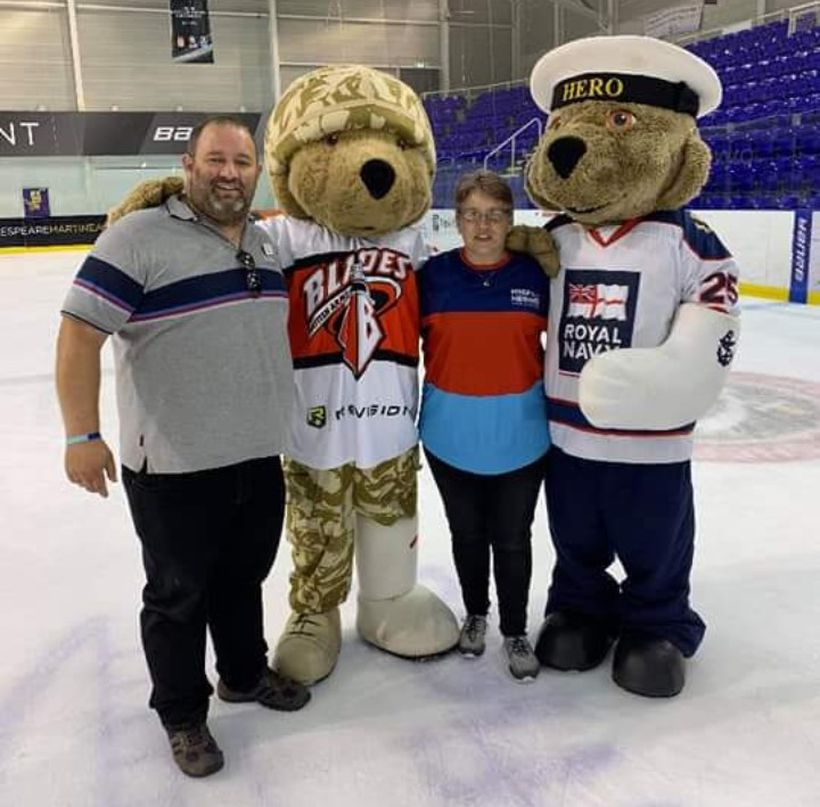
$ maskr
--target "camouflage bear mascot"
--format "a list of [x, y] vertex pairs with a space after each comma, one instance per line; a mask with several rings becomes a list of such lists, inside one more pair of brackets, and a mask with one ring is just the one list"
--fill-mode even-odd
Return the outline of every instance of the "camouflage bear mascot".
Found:
[[290, 457], [285, 466], [288, 489], [287, 527], [294, 561], [290, 593], [291, 615], [275, 651], [278, 670], [306, 684], [326, 677], [334, 668], [341, 646], [339, 607], [349, 594], [354, 558], [358, 580], [357, 629], [367, 642], [399, 656], [414, 658], [435, 655], [454, 647], [459, 633], [454, 616], [441, 600], [417, 582], [417, 433], [419, 326], [415, 270], [428, 255], [420, 230], [412, 226], [429, 208], [436, 152], [429, 122], [418, 96], [399, 79], [365, 66], [323, 67], [294, 81], [277, 104], [268, 123], [265, 145], [266, 163], [277, 200], [288, 215], [262, 221], [276, 246], [288, 280], [290, 303], [289, 332], [296, 374], [296, 400]]

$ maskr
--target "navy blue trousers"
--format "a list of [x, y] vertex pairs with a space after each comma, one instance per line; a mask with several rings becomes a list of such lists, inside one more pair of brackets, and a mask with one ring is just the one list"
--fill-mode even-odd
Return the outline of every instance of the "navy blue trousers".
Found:
[[[611, 625], [614, 631], [637, 630], [669, 640], [687, 657], [694, 653], [702, 640], [706, 625], [689, 606], [690, 576], [693, 558], [695, 525], [690, 462], [646, 465], [586, 460], [568, 455], [553, 446], [545, 479], [548, 518], [556, 555], [546, 612], [567, 611], [593, 616]], [[617, 556], [626, 575], [620, 583], [607, 571]]]
[[279, 458], [275, 456], [210, 470], [179, 474], [150, 474], [122, 468], [123, 481], [137, 534], [141, 542], [146, 579], [141, 616], [142, 640], [153, 686], [150, 702], [167, 728], [197, 723], [205, 718], [212, 689], [205, 672], [206, 628], [210, 631], [215, 651], [217, 672], [230, 688], [243, 691], [252, 688], [267, 665], [267, 647], [263, 633], [262, 584], [273, 564], [281, 533], [284, 510], [284, 482]]

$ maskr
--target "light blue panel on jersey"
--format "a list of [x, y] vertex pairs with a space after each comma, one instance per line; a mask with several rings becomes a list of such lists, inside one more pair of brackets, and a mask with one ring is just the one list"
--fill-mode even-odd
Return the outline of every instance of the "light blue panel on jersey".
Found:
[[533, 463], [546, 452], [550, 445], [547, 415], [547, 405], [541, 381], [524, 393], [494, 396], [471, 396], [445, 392], [428, 383], [424, 384], [421, 415], [419, 423], [420, 439], [427, 449], [438, 458], [459, 469], [478, 474], [495, 475], [509, 472]]

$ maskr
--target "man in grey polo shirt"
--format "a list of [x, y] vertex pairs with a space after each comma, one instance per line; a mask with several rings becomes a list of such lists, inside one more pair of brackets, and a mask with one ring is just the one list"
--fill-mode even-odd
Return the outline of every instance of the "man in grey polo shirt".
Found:
[[65, 466], [70, 481], [106, 497], [108, 480], [117, 481], [113, 455], [99, 432], [100, 350], [111, 334], [115, 355], [123, 482], [142, 549], [146, 577], [141, 618], [142, 638], [153, 686], [150, 702], [168, 732], [175, 761], [190, 776], [205, 776], [223, 767], [223, 757], [205, 722], [211, 688], [204, 670], [207, 625], [216, 651], [219, 697], [230, 702], [257, 701], [273, 709], [296, 710], [309, 700], [306, 688], [282, 678], [268, 668], [263, 633], [261, 585], [273, 563], [282, 528], [284, 488], [279, 456], [284, 446], [293, 393], [293, 373], [286, 332], [287, 296], [273, 246], [259, 228], [248, 225], [248, 212], [261, 168], [252, 135], [242, 120], [218, 116], [195, 128], [184, 162], [186, 193], [154, 208], [132, 213], [103, 233], [81, 267], [66, 298], [57, 349], [57, 388], [67, 435]]

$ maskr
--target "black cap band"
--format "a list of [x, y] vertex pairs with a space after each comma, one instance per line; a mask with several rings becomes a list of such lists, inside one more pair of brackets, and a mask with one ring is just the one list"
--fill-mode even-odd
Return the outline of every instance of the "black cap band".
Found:
[[551, 109], [555, 110], [571, 104], [594, 100], [645, 104], [697, 116], [699, 105], [699, 99], [696, 93], [684, 82], [673, 83], [657, 78], [640, 75], [601, 72], [581, 74], [563, 80], [556, 85], [553, 93]]

